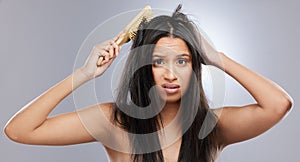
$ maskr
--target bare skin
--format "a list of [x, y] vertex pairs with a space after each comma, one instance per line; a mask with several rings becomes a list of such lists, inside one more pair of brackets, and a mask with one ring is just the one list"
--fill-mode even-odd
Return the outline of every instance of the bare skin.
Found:
[[[12, 140], [20, 143], [40, 145], [67, 145], [98, 141], [85, 129], [80, 119], [77, 112], [67, 113], [51, 117], [48, 117], [51, 111], [67, 96], [80, 86], [86, 82], [102, 75], [112, 62], [117, 55], [120, 49], [115, 42], [118, 38], [117, 37], [105, 42], [97, 45], [92, 51], [84, 66], [80, 68], [63, 80], [55, 85], [21, 109], [18, 113], [15, 114], [7, 124], [5, 128], [6, 135]], [[229, 106], [216, 109], [215, 112], [219, 118], [218, 122], [220, 129], [219, 139], [218, 141], [221, 149], [231, 144], [247, 140], [257, 136], [271, 128], [285, 116], [292, 106], [292, 100], [289, 96], [283, 89], [273, 82], [230, 59], [224, 54], [215, 50], [203, 38], [201, 44], [208, 64], [219, 68], [232, 77], [248, 91], [256, 101], [254, 104], [242, 106]], [[174, 117], [178, 109], [178, 103], [174, 102], [174, 98], [171, 97], [170, 103], [166, 105], [162, 112], [165, 124], [169, 123]], [[103, 103], [98, 105], [93, 105], [79, 112], [83, 114], [88, 114], [94, 111], [98, 111], [100, 106], [101, 111], [110, 121], [110, 115], [112, 112], [112, 103]], [[173, 161], [177, 159], [181, 142], [181, 138], [169, 147], [162, 150], [166, 161]], [[132, 161], [129, 154], [116, 151], [108, 147], [105, 147], [112, 162], [121, 161]], [[182, 50], [185, 45], [177, 46], [180, 41], [176, 38], [167, 37], [161, 45], [176, 51]], [[160, 81], [173, 83], [180, 78], [176, 75], [165, 75]], [[100, 67], [95, 66], [99, 57], [105, 55], [105, 60]], [[98, 126], [98, 133], [105, 134], [105, 130]], [[117, 135], [113, 135], [114, 140], [121, 142]], [[215, 58], [221, 58], [222, 62], [219, 61]], [[71, 82], [74, 77], [74, 83]], [[105, 119], [99, 119], [100, 122]]]

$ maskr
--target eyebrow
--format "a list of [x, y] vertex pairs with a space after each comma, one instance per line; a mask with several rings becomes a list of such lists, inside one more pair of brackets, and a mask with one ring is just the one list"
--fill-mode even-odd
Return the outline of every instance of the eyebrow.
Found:
[[[190, 55], [188, 54], [182, 53], [184, 54], [180, 54], [175, 57], [190, 57]], [[153, 57], [163, 58], [167, 57], [165, 56], [154, 54]]]
[[186, 53], [175, 56], [177, 57], [182, 57], [187, 56], [185, 57], [190, 57], [190, 55], [188, 54], [184, 54]]
[[165, 56], [154, 54], [153, 57], [165, 58], [167, 56]]

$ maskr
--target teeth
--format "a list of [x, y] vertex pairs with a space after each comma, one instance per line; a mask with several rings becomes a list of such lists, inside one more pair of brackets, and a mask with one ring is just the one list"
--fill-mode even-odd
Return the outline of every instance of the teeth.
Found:
[[177, 87], [166, 87], [168, 88], [175, 89]]
[[179, 87], [177, 86], [170, 86], [172, 87], [168, 86], [164, 86], [162, 87], [170, 89], [175, 89]]

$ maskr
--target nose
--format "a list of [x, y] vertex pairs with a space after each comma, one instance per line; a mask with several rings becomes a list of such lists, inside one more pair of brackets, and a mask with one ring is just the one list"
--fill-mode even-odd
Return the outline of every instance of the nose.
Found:
[[172, 82], [176, 80], [177, 80], [177, 76], [175, 74], [173, 69], [169, 68], [167, 69], [166, 70], [164, 75], [164, 79], [168, 81], [168, 82]]

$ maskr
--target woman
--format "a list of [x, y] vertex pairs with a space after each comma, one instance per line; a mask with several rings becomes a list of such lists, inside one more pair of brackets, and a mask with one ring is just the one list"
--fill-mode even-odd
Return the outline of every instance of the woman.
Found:
[[[115, 103], [103, 103], [91, 106], [81, 111], [63, 114], [48, 118], [51, 111], [68, 95], [74, 90], [86, 82], [102, 75], [118, 55], [120, 48], [116, 43], [117, 37], [97, 45], [91, 52], [85, 64], [65, 79], [28, 104], [15, 115], [8, 123], [5, 128], [6, 135], [14, 141], [27, 144], [48, 145], [66, 145], [97, 141], [104, 143], [108, 141], [113, 141], [117, 144], [128, 141], [130, 151], [126, 152], [115, 150], [110, 147], [104, 146], [111, 161], [181, 161], [185, 162], [196, 161], [210, 162], [215, 160], [223, 148], [231, 144], [252, 138], [266, 131], [282, 119], [292, 106], [292, 100], [284, 90], [271, 81], [228, 58], [224, 53], [216, 51], [206, 40], [201, 37], [195, 26], [180, 10], [180, 5], [171, 16], [159, 16], [154, 18], [149, 22], [142, 22], [133, 43], [127, 62], [127, 67], [124, 71]], [[202, 85], [201, 64], [214, 66], [224, 71], [242, 85], [253, 97], [257, 102], [253, 104], [242, 106], [230, 106], [217, 109], [209, 109]], [[103, 118], [92, 117], [94, 111], [100, 110], [107, 119], [115, 126], [127, 132], [127, 139], [105, 126]], [[152, 136], [137, 136], [164, 130], [178, 115], [177, 125], [164, 135], [157, 133]], [[88, 121], [91, 129], [86, 129], [86, 125], [80, 121], [82, 117], [86, 119], [96, 119]], [[97, 67], [97, 61], [100, 56], [105, 58], [101, 65]], [[179, 131], [180, 138], [170, 137]], [[199, 139], [202, 128], [206, 129]], [[167, 141], [161, 138], [166, 137]], [[168, 142], [168, 138], [173, 140]]]

